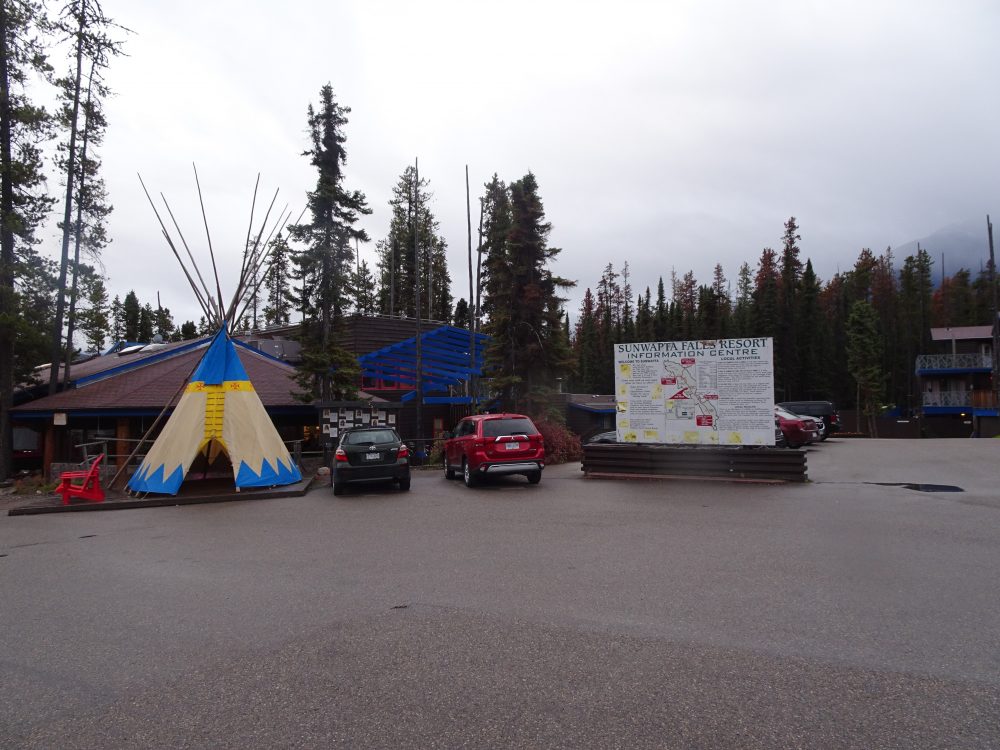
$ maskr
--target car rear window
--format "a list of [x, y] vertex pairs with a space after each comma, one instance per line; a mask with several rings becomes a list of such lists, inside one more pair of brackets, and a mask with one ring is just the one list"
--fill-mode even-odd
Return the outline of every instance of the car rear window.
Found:
[[532, 435], [538, 434], [537, 430], [529, 418], [499, 418], [495, 419], [484, 420], [483, 425], [483, 437], [494, 437], [519, 434]]
[[345, 435], [344, 443], [350, 445], [397, 442], [398, 438], [395, 432], [390, 429], [373, 429], [352, 432]]

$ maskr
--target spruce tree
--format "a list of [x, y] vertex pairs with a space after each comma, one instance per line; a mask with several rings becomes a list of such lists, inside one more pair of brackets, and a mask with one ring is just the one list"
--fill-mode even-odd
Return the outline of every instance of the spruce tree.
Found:
[[744, 262], [740, 267], [738, 273], [736, 298], [733, 313], [733, 336], [742, 337], [754, 335], [754, 313], [753, 309], [754, 305], [753, 293], [754, 289], [752, 273], [748, 262]]
[[877, 437], [876, 420], [883, 392], [884, 375], [881, 365], [881, 358], [883, 343], [878, 326], [877, 316], [870, 302], [860, 300], [852, 304], [847, 327], [847, 363], [849, 371], [859, 390], [861, 402], [859, 406], [867, 418], [870, 437]]
[[492, 373], [494, 389], [498, 391], [504, 405], [513, 409], [523, 399], [532, 400], [536, 389], [552, 388], [557, 378], [566, 377], [572, 366], [572, 355], [563, 334], [559, 291], [576, 283], [555, 276], [548, 266], [561, 250], [548, 246], [547, 241], [551, 226], [546, 220], [535, 176], [530, 173], [510, 185], [511, 220], [503, 252], [491, 257], [491, 283], [506, 278], [510, 283], [506, 288], [494, 286], [489, 304], [490, 320], [484, 328], [492, 337], [486, 353], [487, 367]]
[[784, 393], [786, 399], [797, 398], [804, 387], [800, 380], [801, 368], [798, 359], [798, 334], [796, 317], [797, 309], [797, 295], [802, 269], [802, 263], [799, 257], [800, 251], [797, 243], [801, 239], [795, 217], [790, 217], [784, 226], [784, 231], [780, 264], [780, 284], [778, 288], [778, 310], [774, 346], [775, 359], [781, 366], [775, 371], [775, 389]]
[[510, 200], [506, 184], [495, 174], [490, 182], [485, 184], [485, 192], [481, 202], [483, 214], [482, 272], [481, 281], [483, 296], [481, 314], [487, 318], [498, 316], [508, 317], [512, 314], [509, 306], [515, 302], [506, 292], [511, 282], [508, 274], [510, 266], [507, 250], [507, 236], [511, 227], [511, 211]]
[[[19, 313], [26, 308], [18, 289], [37, 292], [29, 283], [36, 258], [36, 231], [53, 201], [45, 194], [45, 182], [40, 144], [48, 136], [50, 119], [44, 108], [34, 103], [28, 93], [27, 85], [34, 75], [46, 76], [49, 70], [40, 36], [46, 24], [42, 4], [33, 0], [4, 0], [0, 8], [0, 482], [9, 478], [12, 468], [12, 430], [10, 413], [13, 403], [14, 382], [20, 382], [25, 363], [23, 357], [40, 343], [48, 349], [46, 336]], [[51, 309], [50, 302], [32, 315], [37, 315]], [[43, 332], [53, 328], [46, 318]], [[44, 353], [34, 364], [45, 359]]]
[[[415, 187], [416, 168], [408, 165], [397, 182], [389, 203], [391, 211], [389, 229], [386, 237], [377, 243], [379, 284], [378, 301], [380, 311], [384, 314], [415, 316], [416, 281], [415, 242], [420, 251], [421, 295], [422, 318], [427, 318], [447, 321], [451, 315], [450, 275], [446, 259], [447, 244], [441, 235], [438, 221], [429, 207], [433, 196], [429, 189], [430, 181], [422, 177]], [[418, 220], [413, 220], [415, 212]]]
[[601, 393], [601, 374], [604, 358], [599, 348], [598, 322], [594, 297], [590, 288], [587, 288], [582, 301], [574, 339], [574, 346], [577, 358], [576, 375], [573, 381], [574, 390], [585, 393]]
[[375, 279], [366, 261], [362, 259], [350, 279], [352, 307], [355, 314], [369, 316], [378, 313], [378, 300]]
[[797, 380], [800, 384], [800, 390], [795, 394], [795, 398], [828, 398], [826, 381], [829, 369], [826, 365], [828, 352], [827, 343], [826, 322], [823, 317], [820, 305], [821, 284], [814, 271], [811, 261], [807, 259], [804, 270], [800, 279], [796, 302], [796, 324], [798, 335], [796, 361], [800, 369]]
[[122, 304], [123, 337], [126, 342], [135, 342], [140, 341], [140, 321], [141, 305], [133, 289], [126, 296]]
[[293, 300], [289, 285], [291, 249], [284, 237], [277, 237], [271, 241], [268, 249], [269, 257], [262, 286], [265, 297], [263, 311], [264, 324], [268, 326], [279, 326], [288, 325], [291, 315]]
[[89, 269], [89, 273], [84, 276], [82, 286], [86, 303], [79, 315], [79, 329], [84, 336], [88, 350], [101, 352], [104, 348], [105, 344], [111, 332], [108, 295], [102, 278]]
[[348, 396], [354, 392], [359, 371], [355, 358], [337, 343], [348, 298], [350, 275], [354, 257], [352, 246], [354, 240], [367, 241], [368, 237], [364, 230], [355, 226], [359, 216], [370, 213], [365, 197], [360, 191], [347, 191], [343, 169], [346, 159], [344, 130], [350, 109], [337, 103], [330, 84], [321, 88], [319, 108], [308, 107], [308, 123], [312, 146], [306, 153], [318, 173], [316, 188], [306, 195], [310, 221], [291, 228], [291, 236], [306, 247], [294, 255], [295, 277], [300, 283], [297, 302], [303, 317], [300, 339], [302, 346], [302, 362], [298, 369], [299, 398], [308, 402], [315, 400], [328, 401]]
[[456, 327], [461, 328], [468, 328], [471, 322], [469, 305], [464, 298], [460, 298], [455, 305], [452, 324]]
[[670, 334], [668, 327], [668, 317], [669, 309], [666, 299], [663, 279], [661, 275], [658, 280], [657, 291], [657, 296], [653, 321], [654, 335], [655, 341], [664, 341], [669, 340]]
[[110, 305], [109, 316], [110, 314], [110, 334], [113, 344], [125, 340], [125, 325], [124, 306], [119, 296], [116, 294]]

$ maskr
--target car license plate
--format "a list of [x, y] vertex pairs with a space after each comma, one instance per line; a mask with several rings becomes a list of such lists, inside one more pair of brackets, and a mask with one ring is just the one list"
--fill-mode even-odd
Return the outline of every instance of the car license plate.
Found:
[[520, 449], [520, 444], [515, 442], [511, 442], [513, 443], [507, 443], [506, 446], [506, 450], [516, 450]]
[[372, 453], [366, 453], [365, 456], [366, 460], [378, 460], [380, 457], [380, 453], [376, 452]]

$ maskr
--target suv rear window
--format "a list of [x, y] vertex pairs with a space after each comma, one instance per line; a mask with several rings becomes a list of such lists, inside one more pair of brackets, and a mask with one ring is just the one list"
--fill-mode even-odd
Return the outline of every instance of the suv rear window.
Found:
[[352, 445], [365, 444], [398, 442], [399, 438], [393, 430], [389, 429], [371, 429], [369, 430], [363, 430], [347, 433], [344, 439], [344, 444]]
[[494, 437], [519, 434], [530, 435], [538, 434], [537, 430], [529, 418], [498, 418], [498, 419], [483, 420], [483, 437]]

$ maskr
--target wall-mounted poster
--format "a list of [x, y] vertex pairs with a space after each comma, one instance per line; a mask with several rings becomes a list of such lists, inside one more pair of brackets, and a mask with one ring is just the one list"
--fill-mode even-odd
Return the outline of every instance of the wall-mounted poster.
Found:
[[391, 425], [395, 425], [396, 423], [396, 417], [395, 413], [390, 412], [387, 417], [388, 424]]
[[622, 442], [713, 445], [774, 445], [774, 411], [773, 338], [747, 338], [698, 341], [644, 342], [615, 345], [615, 385], [618, 440]]
[[346, 428], [347, 424], [347, 422], [346, 418], [342, 417], [340, 417], [338, 421], [338, 425], [340, 429]]

